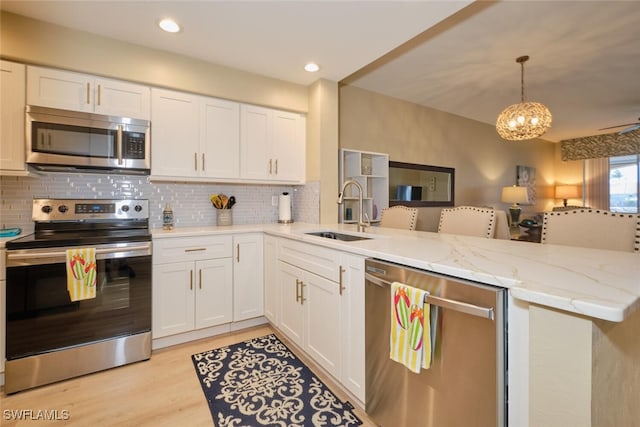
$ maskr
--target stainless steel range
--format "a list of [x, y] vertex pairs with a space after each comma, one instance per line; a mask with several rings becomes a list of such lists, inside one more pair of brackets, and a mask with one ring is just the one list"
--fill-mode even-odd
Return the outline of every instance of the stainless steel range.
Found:
[[[34, 233], [7, 243], [6, 298], [6, 342], [5, 393], [12, 393], [29, 388], [149, 358], [151, 354], [151, 237], [148, 226], [149, 210], [147, 200], [103, 200], [35, 199], [33, 203]], [[93, 276], [90, 285], [94, 287], [92, 296], [77, 299], [68, 286], [71, 274], [68, 269], [69, 254], [82, 250], [90, 251]]]

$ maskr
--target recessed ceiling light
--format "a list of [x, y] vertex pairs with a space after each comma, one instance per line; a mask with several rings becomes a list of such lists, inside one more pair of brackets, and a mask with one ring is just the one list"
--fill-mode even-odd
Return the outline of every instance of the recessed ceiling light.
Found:
[[311, 62], [309, 63], [307, 63], [304, 67], [305, 70], [309, 72], [314, 72], [318, 71], [320, 67], [315, 63]]
[[176, 33], [180, 31], [180, 27], [174, 20], [167, 18], [165, 18], [160, 21], [158, 25], [162, 29], [167, 32], [174, 33]]

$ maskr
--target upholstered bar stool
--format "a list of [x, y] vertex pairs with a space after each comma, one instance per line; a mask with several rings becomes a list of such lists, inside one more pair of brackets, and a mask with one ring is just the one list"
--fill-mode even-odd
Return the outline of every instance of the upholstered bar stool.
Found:
[[418, 212], [417, 208], [411, 208], [399, 205], [382, 209], [380, 225], [381, 227], [402, 229], [409, 230], [415, 230]]
[[576, 209], [567, 211], [544, 212], [541, 243], [584, 247], [589, 248], [605, 249], [640, 253], [640, 214], [617, 213], [604, 210], [588, 209]]
[[480, 237], [493, 238], [495, 229], [496, 219], [496, 211], [492, 208], [484, 208], [469, 206], [459, 206], [452, 208], [443, 208], [441, 212], [438, 230], [439, 233], [444, 233], [464, 235]]

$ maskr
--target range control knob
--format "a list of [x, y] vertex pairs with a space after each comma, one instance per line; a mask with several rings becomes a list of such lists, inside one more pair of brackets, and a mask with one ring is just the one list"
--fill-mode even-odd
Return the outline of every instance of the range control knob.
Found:
[[53, 209], [52, 208], [50, 205], [44, 205], [43, 207], [42, 205], [41, 211], [46, 214], [47, 214], [51, 213]]
[[58, 211], [61, 213], [66, 213], [68, 211], [68, 207], [65, 205], [61, 205], [58, 207]]
[[123, 205], [121, 209], [122, 209], [122, 211], [126, 213], [127, 212], [128, 212], [130, 208], [129, 207], [128, 205]]
[[141, 205], [136, 205], [134, 209], [135, 209], [136, 212], [141, 212], [143, 208], [142, 207]]

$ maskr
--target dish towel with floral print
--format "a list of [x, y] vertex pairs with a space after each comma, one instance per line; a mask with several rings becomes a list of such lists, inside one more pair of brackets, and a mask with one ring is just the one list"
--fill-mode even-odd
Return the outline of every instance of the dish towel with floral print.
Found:
[[430, 305], [424, 302], [427, 291], [419, 289], [394, 281], [391, 286], [391, 302], [390, 355], [391, 359], [406, 366], [411, 372], [419, 373], [421, 369], [428, 369], [431, 365], [432, 349], [430, 317]]
[[96, 298], [96, 284], [97, 268], [95, 254], [95, 248], [74, 248], [66, 250], [67, 287], [71, 301], [75, 301]]

